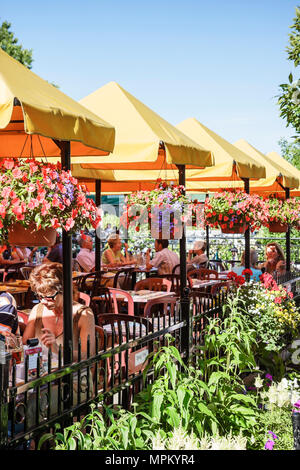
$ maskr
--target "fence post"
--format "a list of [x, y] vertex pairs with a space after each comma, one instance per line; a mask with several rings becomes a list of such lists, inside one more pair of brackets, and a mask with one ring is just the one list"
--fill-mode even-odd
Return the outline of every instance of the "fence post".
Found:
[[185, 351], [184, 362], [187, 366], [190, 358], [191, 351], [192, 337], [192, 325], [190, 309], [190, 301], [189, 294], [190, 290], [187, 287], [183, 289], [183, 294], [180, 299], [181, 313], [181, 318], [186, 324], [182, 331], [181, 337], [182, 347], [183, 351]]
[[300, 413], [298, 412], [292, 412], [292, 420], [293, 430], [294, 446], [294, 450], [300, 450]]
[[1, 357], [0, 366], [0, 448], [6, 448], [8, 441], [8, 398], [9, 376], [9, 367], [11, 356], [11, 354], [5, 354], [4, 357]]

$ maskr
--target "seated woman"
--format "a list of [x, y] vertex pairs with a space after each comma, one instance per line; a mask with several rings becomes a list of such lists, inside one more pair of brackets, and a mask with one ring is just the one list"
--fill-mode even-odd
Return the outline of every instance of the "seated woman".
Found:
[[265, 251], [265, 255], [266, 261], [259, 266], [260, 269], [264, 268], [267, 273], [273, 274], [277, 274], [281, 275], [285, 274], [286, 266], [285, 258], [284, 253], [280, 245], [275, 242], [271, 242], [266, 245]]
[[[27, 325], [23, 334], [23, 344], [26, 344], [27, 340], [31, 338], [38, 338], [44, 347], [49, 348], [50, 346], [53, 353], [57, 354], [59, 350], [59, 346], [63, 347], [63, 278], [62, 265], [59, 263], [45, 263], [35, 268], [31, 273], [29, 278], [32, 291], [36, 293], [40, 303], [34, 306], [30, 314]], [[82, 358], [86, 357], [88, 335], [90, 338], [90, 352], [92, 356], [95, 351], [95, 326], [94, 315], [91, 309], [73, 300], [73, 358], [76, 362], [78, 351], [78, 340], [81, 339], [81, 354]]]
[[127, 243], [124, 244], [125, 252], [125, 256], [121, 253], [122, 245], [121, 241], [118, 235], [112, 235], [107, 240], [109, 247], [103, 252], [101, 261], [104, 265], [108, 265], [112, 267], [117, 266], [128, 264], [130, 263], [130, 257], [128, 253], [128, 247]]
[[21, 259], [20, 260], [20, 261], [24, 261], [26, 262], [30, 260], [32, 258], [31, 253], [31, 249], [27, 247], [23, 247], [15, 246], [17, 247], [13, 247], [13, 253], [15, 253], [17, 258]]
[[[257, 253], [255, 249], [251, 249], [250, 252], [250, 268], [253, 274], [250, 277], [250, 279], [258, 282], [260, 281], [259, 277], [262, 273], [261, 269], [257, 269], [258, 254]], [[242, 275], [242, 272], [246, 269], [245, 266], [245, 252], [243, 252], [241, 258], [241, 265], [237, 267], [235, 267], [231, 270], [234, 272], [238, 275]]]
[[206, 242], [202, 240], [195, 242], [192, 250], [189, 250], [187, 260], [187, 271], [194, 269], [195, 269], [195, 264], [198, 265], [202, 265], [208, 262], [208, 259], [205, 253], [206, 247]]
[[12, 265], [20, 263], [22, 260], [19, 256], [14, 247], [10, 248], [5, 247], [7, 246], [3, 246], [1, 247], [0, 248], [0, 265]]

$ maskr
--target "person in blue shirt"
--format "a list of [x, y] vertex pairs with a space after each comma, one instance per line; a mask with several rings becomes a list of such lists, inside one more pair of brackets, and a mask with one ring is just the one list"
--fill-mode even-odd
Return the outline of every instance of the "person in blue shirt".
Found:
[[[250, 252], [250, 268], [253, 274], [250, 276], [250, 280], [256, 281], [258, 282], [260, 281], [259, 276], [263, 274], [261, 270], [256, 268], [256, 267], [258, 260], [258, 255], [255, 249], [251, 249]], [[231, 270], [234, 272], [238, 275], [242, 275], [242, 272], [246, 269], [245, 266], [245, 252], [243, 252], [241, 258], [241, 265], [234, 268]]]

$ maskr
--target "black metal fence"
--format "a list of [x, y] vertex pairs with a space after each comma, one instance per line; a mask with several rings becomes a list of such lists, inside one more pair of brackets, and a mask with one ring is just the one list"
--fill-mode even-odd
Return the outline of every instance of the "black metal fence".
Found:
[[[125, 314], [100, 314], [99, 324], [96, 328], [96, 354], [91, 356], [88, 343], [86, 357], [82, 357], [80, 341], [77, 347], [77, 362], [69, 366], [63, 366], [61, 350], [56, 358], [49, 352], [47, 359], [39, 356], [35, 378], [29, 377], [29, 358], [25, 360], [24, 379], [18, 379], [18, 365], [12, 364], [9, 355], [5, 364], [0, 364], [0, 449], [25, 449], [30, 441], [38, 442], [42, 435], [53, 430], [56, 422], [64, 428], [88, 413], [90, 404], [100, 397], [104, 404], [122, 405], [126, 410], [134, 400], [135, 395], [154, 379], [153, 370], [149, 369], [144, 382], [143, 374], [148, 354], [156, 350], [159, 346], [168, 344], [168, 334], [174, 338], [174, 342], [185, 362], [191, 358], [198, 345], [203, 343], [203, 332], [210, 319], [221, 316], [226, 299], [226, 292], [219, 292], [216, 296], [196, 290], [188, 295], [188, 290], [182, 300], [167, 297], [160, 306], [154, 304], [154, 310], [151, 316], [147, 318], [129, 316]], [[277, 281], [289, 286], [296, 298], [300, 299], [300, 277], [290, 274]], [[41, 374], [40, 365], [46, 367], [48, 373]]]
[[182, 311], [179, 301], [172, 298], [163, 302], [163, 312], [157, 311], [149, 318], [134, 317], [123, 314], [101, 314], [101, 326], [96, 326], [96, 354], [92, 356], [89, 353], [90, 348], [87, 344], [87, 357], [81, 358], [81, 345], [78, 343], [78, 363], [63, 367], [61, 350], [56, 358], [55, 371], [53, 356], [50, 351], [47, 358], [47, 374], [40, 375], [40, 367], [45, 358], [39, 357], [35, 379], [29, 378], [28, 356], [25, 361], [24, 380], [18, 380], [17, 375], [18, 365], [13, 364], [10, 370], [11, 358], [7, 356], [6, 364], [0, 364], [0, 381], [1, 391], [0, 414], [0, 444], [2, 449], [25, 449], [31, 439], [37, 441], [43, 434], [52, 430], [57, 422], [63, 427], [72, 424], [73, 420], [78, 420], [89, 410], [89, 406], [96, 398], [101, 396], [105, 404], [116, 404], [128, 408], [134, 397], [153, 377], [153, 373], [150, 369], [144, 384], [142, 372], [146, 365], [145, 360], [149, 354], [159, 346], [167, 344], [167, 333], [173, 337], [176, 345], [183, 357], [187, 354], [180, 346], [184, 343], [182, 338], [185, 333], [186, 322], [182, 317]]

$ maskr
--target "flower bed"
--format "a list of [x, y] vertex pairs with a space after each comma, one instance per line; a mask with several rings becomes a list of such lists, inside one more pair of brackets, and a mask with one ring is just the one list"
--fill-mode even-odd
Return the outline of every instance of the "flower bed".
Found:
[[[286, 348], [291, 341], [299, 334], [300, 320], [300, 313], [293, 299], [293, 294], [289, 292], [282, 286], [278, 286], [272, 276], [266, 273], [261, 276], [261, 283], [246, 282], [244, 276], [237, 276], [234, 272], [228, 273], [228, 278], [232, 280], [235, 286], [231, 295], [237, 295], [237, 291], [243, 305], [243, 309], [246, 315], [254, 322], [257, 333], [258, 344], [263, 343], [264, 349], [271, 351], [281, 351]], [[252, 270], [245, 270], [243, 275], [252, 274]]]

